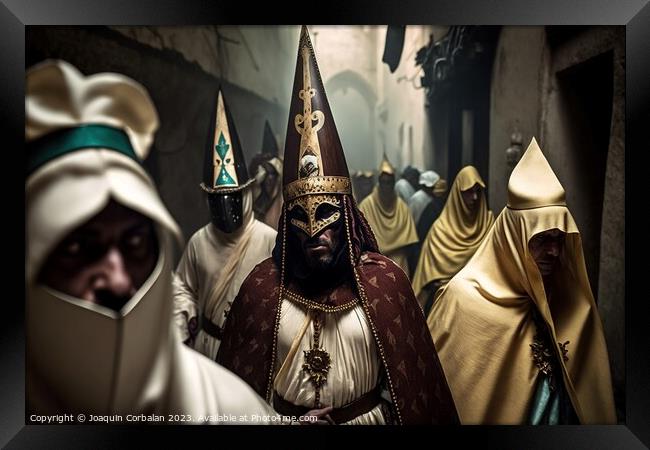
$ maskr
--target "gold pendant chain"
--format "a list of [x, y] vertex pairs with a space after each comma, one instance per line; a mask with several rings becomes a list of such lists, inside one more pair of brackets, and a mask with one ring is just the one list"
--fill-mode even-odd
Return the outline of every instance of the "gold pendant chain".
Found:
[[303, 370], [309, 375], [309, 379], [315, 387], [315, 393], [314, 408], [321, 408], [320, 396], [321, 392], [321, 387], [327, 382], [327, 374], [331, 366], [331, 359], [329, 353], [320, 347], [320, 341], [322, 312], [313, 309], [313, 321], [314, 331], [312, 348], [308, 351], [304, 351], [304, 359]]
[[[320, 346], [320, 330], [321, 332], [320, 314], [315, 312], [314, 323], [314, 329], [313, 348], [317, 350]], [[320, 397], [320, 388], [321, 386], [318, 382], [315, 387], [315, 401], [314, 399], [315, 408], [321, 408]]]

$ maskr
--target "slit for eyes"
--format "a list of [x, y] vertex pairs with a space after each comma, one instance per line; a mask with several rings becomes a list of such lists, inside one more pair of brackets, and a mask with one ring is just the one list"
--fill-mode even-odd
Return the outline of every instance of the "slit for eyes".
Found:
[[318, 206], [315, 216], [316, 220], [322, 220], [326, 219], [330, 217], [338, 211], [338, 208], [333, 205], [325, 203]]
[[296, 205], [290, 210], [290, 214], [291, 218], [299, 221], [302, 222], [306, 223], [308, 219], [308, 216], [306, 212], [300, 206]]

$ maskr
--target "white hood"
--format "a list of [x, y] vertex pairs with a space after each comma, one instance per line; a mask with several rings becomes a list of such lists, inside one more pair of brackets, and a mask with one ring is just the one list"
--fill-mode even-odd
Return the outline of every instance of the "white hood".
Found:
[[[27, 245], [26, 259], [27, 389], [28, 409], [37, 412], [117, 413], [147, 410], [147, 398], [156, 399], [167, 386], [173, 346], [171, 311], [171, 252], [174, 238], [180, 241], [179, 229], [158, 195], [153, 182], [136, 160], [110, 149], [94, 148], [73, 151], [46, 163], [30, 174], [26, 182], [26, 223]], [[159, 243], [159, 257], [155, 268], [147, 280], [119, 312], [57, 292], [38, 283], [38, 275], [48, 255], [67, 234], [100, 212], [111, 199], [148, 217], [155, 222]], [[56, 130], [90, 123], [106, 125], [124, 130], [139, 160], [146, 156], [159, 122], [154, 107], [145, 90], [132, 80], [118, 74], [102, 74], [85, 77], [73, 67], [62, 61], [42, 63], [26, 73], [26, 142], [31, 141]]]

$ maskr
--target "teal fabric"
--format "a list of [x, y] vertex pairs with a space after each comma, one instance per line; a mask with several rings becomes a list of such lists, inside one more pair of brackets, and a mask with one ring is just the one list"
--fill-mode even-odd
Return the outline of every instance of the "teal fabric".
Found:
[[559, 394], [557, 390], [553, 391], [551, 390], [548, 376], [540, 375], [537, 385], [536, 391], [533, 400], [529, 421], [530, 425], [555, 425], [559, 423], [560, 413], [560, 407]]
[[43, 165], [56, 158], [78, 150], [93, 148], [104, 148], [113, 150], [123, 154], [139, 162], [136, 154], [127, 135], [123, 130], [110, 126], [98, 124], [89, 124], [76, 127], [57, 130], [27, 144], [27, 176]]
[[545, 375], [540, 373], [537, 384], [536, 390], [532, 400], [532, 404], [530, 410], [528, 423], [532, 425], [556, 425], [579, 424], [580, 422], [576, 414], [569, 396], [565, 388], [563, 379], [557, 380], [557, 386], [555, 390], [551, 390], [549, 378]]

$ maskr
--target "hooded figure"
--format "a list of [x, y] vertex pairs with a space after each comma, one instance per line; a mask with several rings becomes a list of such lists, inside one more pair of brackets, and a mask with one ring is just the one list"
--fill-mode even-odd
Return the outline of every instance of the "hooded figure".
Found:
[[413, 280], [413, 289], [426, 314], [429, 310], [435, 293], [439, 287], [443, 286], [466, 264], [488, 232], [494, 220], [492, 212], [488, 209], [485, 191], [485, 184], [473, 166], [466, 166], [457, 175], [446, 203], [438, 218], [433, 224], [424, 241]]
[[27, 143], [26, 216], [26, 392], [28, 413], [45, 414], [65, 413], [165, 415], [159, 421], [168, 421], [168, 414], [174, 414], [184, 423], [230, 421], [224, 414], [268, 414], [273, 412], [246, 384], [222, 367], [182, 345], [172, 325], [171, 271], [170, 264], [173, 241], [180, 241], [179, 229], [163, 204], [141, 163], [148, 153], [159, 121], [153, 104], [144, 88], [125, 76], [106, 72], [86, 77], [64, 61], [47, 61], [27, 70], [25, 139]]
[[419, 183], [420, 189], [416, 191], [408, 202], [409, 209], [416, 225], [416, 231], [418, 238], [418, 243], [409, 249], [408, 261], [409, 269], [415, 273], [423, 242], [432, 224], [438, 217], [444, 206], [444, 201], [439, 194], [440, 190], [440, 185], [445, 185], [446, 181], [441, 179], [439, 175], [434, 171], [430, 170], [422, 173], [419, 177]]
[[374, 180], [373, 182], [374, 175], [373, 171], [364, 171], [358, 170], [353, 173], [351, 181], [352, 183], [353, 196], [356, 202], [359, 203], [371, 193], [374, 186]]
[[433, 195], [434, 187], [440, 179], [440, 176], [433, 170], [423, 171], [419, 178], [419, 188], [410, 198], [407, 203], [408, 205], [415, 223], [418, 224], [422, 214], [427, 205], [433, 201]]
[[463, 424], [553, 424], [557, 423], [612, 424], [616, 422], [607, 351], [601, 323], [588, 280], [579, 231], [566, 205], [564, 190], [534, 139], [513, 171], [508, 184], [508, 202], [470, 261], [444, 288], [434, 304], [428, 321]]
[[408, 165], [402, 172], [402, 176], [395, 184], [395, 192], [407, 204], [418, 188], [419, 183], [418, 183], [420, 175], [418, 169], [410, 165]]
[[409, 276], [410, 272], [408, 261], [409, 253], [413, 245], [418, 243], [418, 239], [414, 221], [407, 204], [394, 192], [395, 178], [395, 170], [384, 154], [379, 170], [378, 183], [370, 195], [360, 203], [359, 208], [370, 225], [379, 246], [381, 253], [394, 261]]
[[[425, 207], [420, 215], [418, 222], [416, 224], [417, 235], [420, 240], [420, 249], [431, 227], [442, 211], [446, 202], [447, 186], [447, 181], [444, 179], [439, 179], [432, 188], [433, 199]], [[417, 258], [413, 266], [417, 266]], [[418, 258], [419, 256], [419, 248], [418, 250]]]
[[272, 257], [258, 265], [244, 282], [229, 314], [217, 360], [247, 381], [282, 414], [298, 415], [310, 408], [333, 407], [330, 416], [335, 423], [356, 424], [440, 424], [458, 422], [455, 409], [421, 310], [417, 304], [406, 276], [391, 260], [379, 254], [373, 234], [353, 200], [347, 164], [326, 96], [307, 30], [304, 26], [301, 32], [284, 157], [284, 202], [280, 228]]
[[282, 190], [282, 160], [278, 155], [278, 150], [277, 143], [267, 119], [265, 123], [262, 148], [260, 153], [254, 156], [250, 164], [249, 172], [255, 179], [253, 208], [256, 219], [264, 223], [277, 230], [278, 223], [281, 212], [282, 200], [281, 192]]
[[222, 327], [231, 303], [248, 273], [260, 262], [269, 257], [274, 246], [276, 233], [272, 228], [253, 217], [253, 179], [249, 178], [243, 154], [236, 130], [221, 89], [217, 93], [213, 117], [211, 121], [205, 153], [204, 179], [201, 188], [207, 195], [211, 217], [211, 221], [192, 236], [179, 262], [174, 279], [174, 315], [183, 340], [196, 350], [212, 359], [216, 357], [222, 334]]

